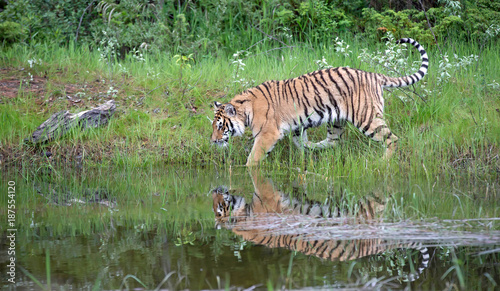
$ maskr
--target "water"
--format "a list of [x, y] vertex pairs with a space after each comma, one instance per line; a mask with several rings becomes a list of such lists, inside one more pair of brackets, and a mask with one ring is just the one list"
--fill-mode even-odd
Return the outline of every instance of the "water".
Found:
[[[54, 289], [92, 290], [129, 288], [162, 289], [267, 289], [334, 288], [429, 289], [461, 288], [466, 289], [496, 289], [500, 283], [500, 239], [497, 185], [493, 183], [464, 183], [467, 179], [455, 181], [406, 179], [398, 178], [380, 183], [374, 181], [364, 183], [362, 179], [328, 179], [320, 175], [296, 172], [250, 173], [245, 169], [150, 169], [128, 170], [42, 170], [3, 173], [0, 185], [3, 193], [7, 192], [9, 181], [15, 181], [15, 256], [8, 256], [10, 228], [4, 221], [1, 226], [0, 276], [4, 289], [38, 289], [50, 285]], [[237, 201], [229, 217], [215, 218], [214, 201], [225, 196]], [[16, 259], [15, 284], [11, 284], [7, 266], [11, 257]], [[8, 217], [8, 195], [0, 198], [0, 216]]]

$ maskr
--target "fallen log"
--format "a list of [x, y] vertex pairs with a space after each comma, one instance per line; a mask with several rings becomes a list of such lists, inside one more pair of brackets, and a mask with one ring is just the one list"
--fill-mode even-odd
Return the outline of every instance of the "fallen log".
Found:
[[83, 131], [89, 128], [96, 128], [107, 124], [114, 112], [116, 108], [114, 100], [111, 100], [107, 102], [89, 110], [73, 114], [66, 110], [61, 111], [54, 114], [37, 128], [30, 137], [26, 138], [25, 142], [33, 144], [37, 144], [53, 140], [61, 137], [73, 128], [82, 130]]

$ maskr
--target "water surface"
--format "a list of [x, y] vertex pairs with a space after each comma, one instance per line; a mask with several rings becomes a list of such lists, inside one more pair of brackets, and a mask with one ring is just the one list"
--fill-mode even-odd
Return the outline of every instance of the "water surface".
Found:
[[[66, 171], [44, 170], [2, 173], [1, 189], [5, 192], [10, 181], [16, 182], [16, 285], [8, 282], [8, 227], [2, 223], [0, 269], [3, 286], [8, 289], [39, 289], [33, 278], [45, 286], [58, 287], [78, 289], [160, 288], [169, 289], [322, 288], [391, 288], [442, 289], [454, 287], [468, 289], [496, 289], [500, 283], [500, 235], [496, 185], [490, 182], [470, 184], [460, 180], [452, 181], [396, 178], [391, 181], [365, 183], [362, 179], [333, 179], [302, 172], [249, 172], [245, 169], [195, 169], [178, 167], [123, 170], [113, 169]], [[214, 212], [214, 188], [238, 200], [251, 211], [231, 211], [231, 217], [216, 219]], [[1, 198], [0, 215], [7, 217], [7, 196]]]

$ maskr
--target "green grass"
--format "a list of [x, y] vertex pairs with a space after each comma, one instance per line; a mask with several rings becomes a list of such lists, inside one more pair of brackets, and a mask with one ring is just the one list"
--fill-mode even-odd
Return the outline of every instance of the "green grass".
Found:
[[[5, 165], [45, 163], [44, 152], [50, 151], [55, 159], [73, 160], [76, 154], [85, 153], [85, 163], [90, 166], [103, 164], [133, 166], [175, 164], [220, 165], [224, 164], [241, 165], [245, 163], [252, 141], [249, 134], [244, 138], [235, 138], [229, 151], [222, 151], [210, 145], [211, 126], [207, 118], [213, 118], [211, 101], [227, 102], [236, 94], [246, 88], [233, 79], [235, 65], [231, 65], [232, 57], [218, 51], [217, 56], [196, 56], [189, 67], [184, 66], [180, 80], [180, 68], [171, 55], [145, 55], [145, 62], [140, 62], [130, 57], [111, 63], [99, 60], [99, 53], [84, 47], [57, 47], [46, 44], [3, 47], [0, 77], [22, 80], [23, 87], [31, 83], [29, 74], [43, 79], [41, 83], [44, 88], [42, 92], [19, 91], [15, 97], [2, 97], [0, 108], [0, 141]], [[494, 68], [500, 61], [498, 46], [491, 45], [482, 51], [480, 60], [469, 66], [448, 70], [452, 77], [446, 82], [438, 86], [437, 73], [438, 62], [442, 59], [436, 47], [427, 47], [430, 57], [430, 73], [416, 86], [418, 94], [425, 95], [424, 89], [431, 91], [423, 100], [409, 92], [410, 99], [403, 101], [399, 98], [406, 95], [397, 90], [385, 92], [387, 120], [393, 132], [400, 137], [398, 152], [389, 163], [381, 160], [383, 146], [369, 140], [351, 126], [339, 147], [329, 150], [301, 153], [286, 137], [280, 142], [262, 165], [275, 169], [294, 168], [298, 167], [329, 176], [385, 175], [389, 172], [401, 171], [420, 176], [442, 175], [452, 177], [464, 172], [478, 179], [495, 180], [499, 173], [500, 103], [498, 91], [493, 85], [500, 80], [500, 72]], [[350, 66], [372, 71], [378, 71], [357, 58], [363, 48], [374, 51], [385, 47], [347, 39], [353, 53], [347, 58], [336, 54], [330, 46], [325, 45], [313, 48], [306, 44], [296, 44], [294, 48], [271, 51], [272, 46], [255, 46], [248, 57], [242, 61], [247, 65], [238, 74], [252, 85], [257, 85], [266, 80], [290, 78], [318, 69], [315, 61], [324, 57], [331, 66]], [[60, 110], [80, 111], [104, 102], [110, 98], [116, 99], [118, 106], [117, 111], [107, 127], [83, 133], [75, 132], [60, 140], [36, 148], [23, 145], [23, 140], [42, 122], [52, 114]], [[446, 43], [441, 46], [447, 56], [479, 54], [479, 49], [473, 45], [458, 43]], [[326, 133], [324, 128], [310, 130], [310, 139], [321, 140]], [[28, 65], [29, 59], [42, 59], [41, 64]], [[111, 86], [118, 91], [114, 97], [109, 91]], [[73, 104], [68, 96], [82, 101]], [[413, 51], [412, 60], [418, 60]]]

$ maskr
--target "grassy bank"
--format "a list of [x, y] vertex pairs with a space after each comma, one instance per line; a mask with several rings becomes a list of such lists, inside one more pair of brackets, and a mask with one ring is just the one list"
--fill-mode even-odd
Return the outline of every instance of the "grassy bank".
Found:
[[[212, 101], [227, 102], [238, 92], [267, 80], [291, 78], [327, 66], [348, 66], [371, 71], [399, 75], [373, 62], [379, 58], [394, 63], [399, 59], [409, 60], [396, 68], [400, 74], [411, 73], [420, 60], [412, 48], [402, 54], [391, 57], [376, 54], [392, 48], [381, 44], [367, 44], [359, 40], [346, 38], [345, 42], [316, 47], [301, 43], [288, 47], [276, 49], [282, 45], [269, 40], [258, 43], [246, 52], [230, 56], [222, 52], [202, 57], [191, 56], [181, 57], [132, 52], [119, 61], [105, 46], [99, 52], [80, 47], [61, 48], [45, 44], [26, 46], [3, 47], [0, 60], [2, 89], [0, 105], [0, 150], [2, 167], [35, 163], [83, 163], [89, 165], [113, 165], [136, 166], [175, 164], [220, 165], [224, 164], [243, 165], [254, 141], [249, 136], [234, 139], [231, 146], [223, 151], [210, 145]], [[456, 175], [464, 172], [475, 178], [498, 181], [500, 125], [500, 71], [496, 68], [500, 61], [500, 49], [494, 45], [483, 47], [478, 45], [450, 42], [427, 48], [430, 59], [430, 72], [421, 83], [405, 91], [385, 91], [387, 121], [394, 133], [400, 137], [398, 152], [389, 163], [381, 160], [384, 147], [369, 140], [355, 129], [350, 128], [340, 146], [333, 149], [304, 153], [294, 147], [288, 137], [279, 142], [264, 164], [274, 169], [298, 167], [328, 175], [364, 175], [383, 172], [405, 172], [416, 175]], [[74, 132], [59, 140], [40, 146], [25, 145], [23, 141], [49, 116], [61, 110], [80, 111], [93, 107], [113, 98], [119, 106], [108, 126], [84, 133]], [[326, 128], [310, 130], [310, 139], [317, 140], [326, 135]]]

